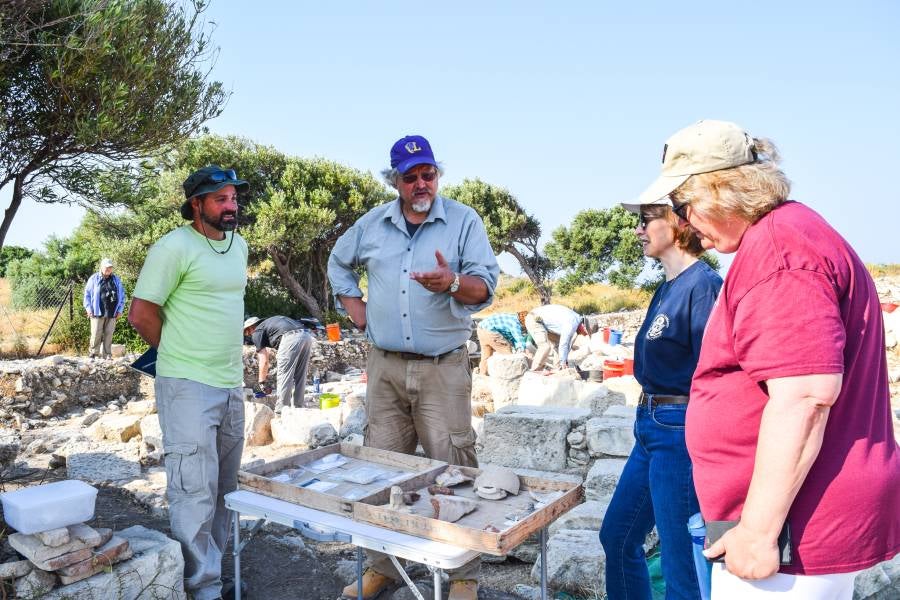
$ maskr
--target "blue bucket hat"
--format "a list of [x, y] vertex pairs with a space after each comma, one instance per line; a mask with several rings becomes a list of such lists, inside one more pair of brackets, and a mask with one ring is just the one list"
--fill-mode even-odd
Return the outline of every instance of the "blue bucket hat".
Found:
[[430, 144], [424, 137], [417, 135], [408, 135], [395, 142], [390, 151], [390, 165], [400, 173], [404, 173], [413, 167], [423, 164], [437, 166]]

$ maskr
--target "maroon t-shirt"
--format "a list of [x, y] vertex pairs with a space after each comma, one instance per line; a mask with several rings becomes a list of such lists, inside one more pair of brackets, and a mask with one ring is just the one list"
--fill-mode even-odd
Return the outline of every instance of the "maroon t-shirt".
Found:
[[876, 288], [864, 265], [846, 241], [816, 213], [800, 203], [788, 202], [770, 212], [745, 232], [707, 326], [687, 408], [686, 434], [701, 511], [707, 520], [739, 520], [752, 475], [761, 416], [767, 400], [765, 380], [799, 375], [843, 373], [843, 386], [828, 418], [823, 445], [787, 516], [794, 544], [794, 562], [780, 572], [807, 575], [848, 572], [866, 568], [900, 553], [900, 453], [892, 431], [883, 322]]

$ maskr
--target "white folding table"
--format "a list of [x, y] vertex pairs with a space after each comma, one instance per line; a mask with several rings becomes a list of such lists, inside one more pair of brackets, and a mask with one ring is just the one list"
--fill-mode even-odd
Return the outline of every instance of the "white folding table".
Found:
[[[435, 600], [441, 600], [441, 571], [460, 567], [478, 556], [477, 552], [356, 521], [350, 518], [313, 509], [245, 490], [238, 490], [224, 496], [226, 507], [233, 512], [234, 541], [233, 550], [235, 577], [235, 597], [240, 600], [240, 554], [254, 533], [268, 520], [296, 529], [303, 536], [316, 541], [328, 541], [350, 543], [357, 547], [357, 581], [361, 583], [363, 563], [363, 549], [377, 550], [388, 555], [415, 596], [423, 600], [417, 589], [402, 568], [397, 559], [401, 558], [426, 565], [433, 575]], [[546, 544], [548, 531], [544, 527], [540, 532], [541, 578], [541, 599], [547, 600]], [[245, 541], [241, 541], [240, 530], [240, 515], [260, 517]], [[362, 590], [358, 584], [360, 600]]]

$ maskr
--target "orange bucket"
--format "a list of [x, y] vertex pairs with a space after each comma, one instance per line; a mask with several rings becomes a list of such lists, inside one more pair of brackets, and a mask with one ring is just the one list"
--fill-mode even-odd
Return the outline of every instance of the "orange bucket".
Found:
[[341, 337], [340, 327], [338, 323], [332, 323], [326, 325], [326, 334], [329, 341], [335, 342], [340, 341]]
[[634, 375], [634, 359], [625, 358], [623, 362], [624, 367], [623, 371], [623, 375]]
[[891, 302], [882, 302], [881, 305], [882, 310], [887, 313], [892, 313], [899, 306], [895, 303]]
[[624, 361], [606, 360], [603, 364], [603, 378], [604, 380], [616, 377], [621, 377], [624, 373]]

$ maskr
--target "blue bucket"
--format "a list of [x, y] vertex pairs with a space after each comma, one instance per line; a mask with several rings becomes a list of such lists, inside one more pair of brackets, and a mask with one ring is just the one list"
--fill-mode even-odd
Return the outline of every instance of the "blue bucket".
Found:
[[623, 332], [621, 330], [613, 329], [610, 332], [609, 343], [611, 346], [615, 346], [621, 344]]

